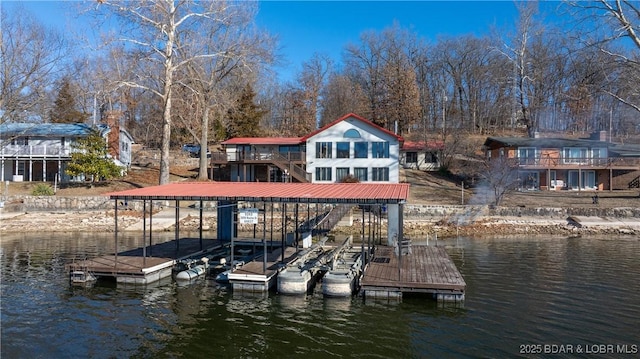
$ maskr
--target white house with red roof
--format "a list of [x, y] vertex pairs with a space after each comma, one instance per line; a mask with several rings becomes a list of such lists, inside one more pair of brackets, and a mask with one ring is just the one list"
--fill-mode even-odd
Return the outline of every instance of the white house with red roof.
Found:
[[355, 114], [348, 114], [302, 138], [306, 145], [306, 171], [311, 174], [312, 182], [319, 183], [341, 182], [345, 177], [353, 177], [362, 183], [368, 182], [399, 183], [399, 151], [403, 138]]
[[212, 154], [212, 163], [214, 167], [214, 179], [247, 182], [263, 181], [268, 182], [294, 182], [331, 183], [340, 182], [347, 177], [353, 177], [364, 183], [399, 183], [399, 154], [403, 138], [355, 114], [350, 113], [303, 137], [283, 137], [233, 138], [221, 143], [225, 152]]

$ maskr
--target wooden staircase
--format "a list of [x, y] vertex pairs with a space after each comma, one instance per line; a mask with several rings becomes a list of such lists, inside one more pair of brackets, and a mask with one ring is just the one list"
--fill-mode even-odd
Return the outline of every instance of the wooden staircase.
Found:
[[298, 181], [300, 182], [307, 183], [311, 181], [310, 175], [300, 166], [293, 163], [279, 153], [272, 153], [271, 158], [271, 163], [290, 175]]

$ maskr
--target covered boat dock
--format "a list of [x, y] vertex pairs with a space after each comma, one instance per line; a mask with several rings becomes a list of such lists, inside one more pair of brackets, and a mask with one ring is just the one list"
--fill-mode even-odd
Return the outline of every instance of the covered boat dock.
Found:
[[[113, 267], [117, 268], [122, 265], [117, 252], [117, 246], [119, 230], [117, 220], [119, 207], [123, 203], [142, 202], [144, 222], [148, 213], [151, 221], [154, 206], [168, 207], [174, 204], [176, 215], [174, 247], [180, 248], [179, 216], [180, 202], [193, 202], [200, 211], [200, 235], [193, 253], [201, 253], [208, 250], [202, 243], [212, 241], [203, 239], [202, 227], [203, 209], [209, 202], [215, 202], [218, 225], [216, 243], [230, 243], [232, 250], [237, 232], [238, 218], [243, 210], [250, 209], [255, 224], [259, 224], [259, 217], [262, 216], [262, 244], [264, 249], [261, 270], [255, 261], [252, 265], [250, 280], [263, 281], [292, 259], [287, 247], [295, 243], [296, 250], [301, 237], [308, 239], [314, 230], [310, 223], [304, 224], [298, 222], [298, 214], [306, 209], [308, 223], [312, 217], [311, 210], [315, 204], [317, 217], [319, 205], [342, 206], [358, 206], [362, 209], [361, 248], [366, 280], [368, 264], [375, 261], [376, 251], [376, 241], [384, 248], [403, 242], [402, 223], [403, 206], [409, 195], [409, 183], [333, 183], [329, 184], [307, 183], [222, 182], [181, 182], [110, 193], [110, 198], [114, 201], [116, 222], [115, 227], [116, 253], [113, 257]], [[267, 253], [267, 224], [266, 217], [270, 210], [273, 219], [274, 204], [283, 214], [283, 233], [279, 249], [279, 265], [273, 253]], [[152, 248], [152, 230], [143, 225], [143, 244], [137, 251], [143, 263], [155, 263], [149, 259], [152, 254], [147, 248]], [[288, 241], [284, 234], [287, 230], [287, 206], [294, 211], [295, 223], [291, 235], [294, 240]], [[376, 283], [376, 291], [380, 292], [387, 285], [392, 285], [394, 291], [407, 286], [394, 283]], [[416, 256], [406, 254], [399, 257], [398, 271], [403, 271], [402, 261], [414, 261]], [[387, 234], [381, 234], [381, 215], [384, 211], [387, 218]], [[448, 271], [452, 267], [455, 275], [460, 275], [449, 258]], [[407, 291], [416, 291], [411, 286]], [[141, 268], [142, 273], [149, 268]], [[364, 225], [369, 222], [368, 230]], [[461, 290], [458, 285], [455, 290]], [[368, 212], [369, 220], [365, 217]]]

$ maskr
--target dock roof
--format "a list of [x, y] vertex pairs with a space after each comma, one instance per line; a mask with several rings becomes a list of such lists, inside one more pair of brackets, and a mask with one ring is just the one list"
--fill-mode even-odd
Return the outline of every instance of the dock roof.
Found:
[[399, 184], [395, 183], [333, 183], [329, 184], [307, 183], [278, 183], [256, 182], [180, 182], [169, 184], [108, 193], [111, 199], [122, 200], [176, 200], [231, 201], [270, 202], [326, 203], [379, 204], [395, 204], [404, 202], [408, 199], [410, 185], [406, 183]]

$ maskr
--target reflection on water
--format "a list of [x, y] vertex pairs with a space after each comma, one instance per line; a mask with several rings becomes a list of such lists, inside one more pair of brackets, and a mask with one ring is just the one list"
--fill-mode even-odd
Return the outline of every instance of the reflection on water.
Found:
[[[314, 357], [450, 357], [455, 356], [498, 357], [519, 355], [520, 344], [639, 344], [640, 286], [637, 279], [640, 274], [640, 241], [636, 238], [567, 239], [563, 238], [514, 238], [442, 241], [467, 282], [466, 301], [462, 304], [443, 304], [418, 296], [405, 296], [402, 301], [323, 298], [320, 286], [307, 296], [287, 296], [274, 294], [236, 293], [206, 277], [186, 284], [177, 284], [169, 278], [146, 286], [118, 284], [102, 280], [88, 287], [69, 285], [63, 266], [76, 259], [111, 253], [115, 247], [112, 234], [74, 233], [54, 236], [28, 235], [2, 236], [0, 251], [2, 276], [0, 305], [2, 345], [0, 355], [4, 358], [40, 357], [138, 357], [142, 358], [187, 357], [294, 357], [303, 355]], [[138, 247], [139, 235], [125, 234], [117, 245], [121, 249]], [[170, 240], [173, 234], [168, 234], [153, 241]]]

